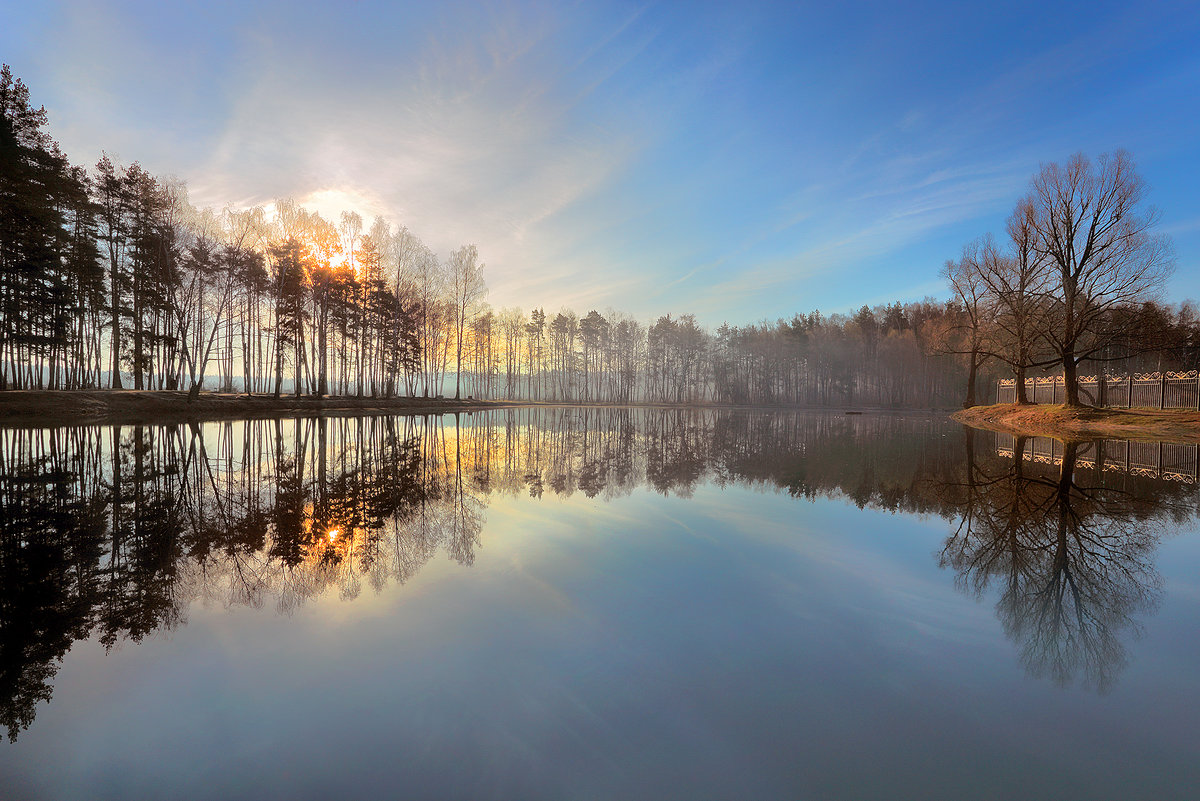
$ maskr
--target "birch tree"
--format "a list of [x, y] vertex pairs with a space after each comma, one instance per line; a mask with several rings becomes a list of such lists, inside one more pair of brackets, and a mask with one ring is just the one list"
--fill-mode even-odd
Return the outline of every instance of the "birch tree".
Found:
[[461, 392], [461, 378], [464, 343], [464, 333], [471, 325], [477, 312], [477, 304], [486, 294], [486, 285], [482, 276], [483, 265], [478, 262], [478, 253], [475, 244], [469, 244], [462, 247], [452, 253], [448, 264], [450, 285], [454, 306], [454, 321], [456, 329], [456, 380], [455, 399], [459, 399]]

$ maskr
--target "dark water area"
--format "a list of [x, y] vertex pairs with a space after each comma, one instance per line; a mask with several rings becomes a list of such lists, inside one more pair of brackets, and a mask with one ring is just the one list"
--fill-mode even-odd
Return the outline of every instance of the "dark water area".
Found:
[[1192, 799], [1200, 785], [1200, 553], [1196, 447], [1118, 442], [1072, 446], [973, 431], [938, 417], [621, 409], [505, 409], [467, 416], [225, 421], [199, 425], [0, 429], [0, 734], [0, 798], [439, 798]]

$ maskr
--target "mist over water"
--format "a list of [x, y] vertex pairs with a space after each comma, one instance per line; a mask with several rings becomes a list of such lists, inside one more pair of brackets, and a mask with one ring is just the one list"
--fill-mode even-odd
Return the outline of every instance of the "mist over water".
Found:
[[0, 429], [0, 717], [12, 742], [0, 746], [0, 775], [15, 797], [447, 797], [1184, 798], [1200, 778], [1190, 700], [1200, 689], [1192, 634], [1199, 622], [1196, 447], [1114, 442], [1074, 445], [997, 436], [928, 416], [535, 407], [444, 417], [381, 416], [210, 422], [198, 425]]

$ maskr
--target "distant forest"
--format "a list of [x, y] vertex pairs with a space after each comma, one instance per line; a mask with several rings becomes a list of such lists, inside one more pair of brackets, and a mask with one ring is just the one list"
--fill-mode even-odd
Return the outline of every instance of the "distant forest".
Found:
[[1179, 369], [1200, 365], [1200, 314], [1190, 302], [1173, 307], [1157, 301], [1172, 264], [1169, 242], [1153, 233], [1156, 214], [1143, 206], [1145, 188], [1125, 153], [1044, 167], [1010, 218], [1005, 242], [984, 236], [945, 267], [952, 297], [862, 308], [852, 315], [797, 314], [790, 319], [705, 330], [689, 313], [645, 323], [617, 311], [491, 309], [478, 250], [467, 244], [442, 259], [407, 228], [377, 217], [369, 226], [352, 211], [332, 222], [283, 198], [267, 208], [200, 210], [189, 204], [185, 185], [103, 157], [91, 168], [71, 163], [48, 132], [46, 111], [33, 105], [27, 88], [5, 65], [0, 73], [0, 390], [105, 388], [217, 390], [268, 394], [381, 396], [450, 394], [528, 400], [931, 407], [983, 401], [995, 377], [1053, 370], [1067, 375], [1067, 402], [1078, 402], [1078, 369]]

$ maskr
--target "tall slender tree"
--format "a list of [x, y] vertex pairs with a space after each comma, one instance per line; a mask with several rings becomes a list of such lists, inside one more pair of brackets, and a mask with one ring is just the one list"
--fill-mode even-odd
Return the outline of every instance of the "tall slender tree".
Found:
[[483, 266], [478, 260], [478, 252], [474, 243], [462, 247], [452, 253], [448, 262], [450, 286], [453, 300], [454, 320], [456, 331], [456, 365], [455, 400], [461, 397], [461, 379], [464, 344], [464, 332], [470, 327], [478, 308], [478, 304], [486, 294], [486, 285], [483, 278]]

